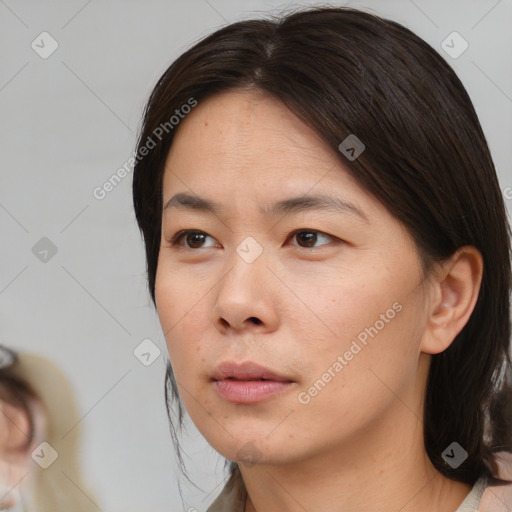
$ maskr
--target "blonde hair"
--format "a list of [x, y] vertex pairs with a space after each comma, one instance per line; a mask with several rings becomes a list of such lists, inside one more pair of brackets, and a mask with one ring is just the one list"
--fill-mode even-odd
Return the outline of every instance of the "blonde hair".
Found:
[[[84, 479], [80, 462], [80, 449], [81, 429], [79, 412], [70, 383], [65, 375], [55, 364], [44, 357], [26, 353], [19, 353], [16, 361], [8, 369], [9, 373], [23, 380], [31, 389], [37, 397], [30, 402], [34, 431], [29, 454], [29, 474], [23, 483], [27, 482], [23, 489], [22, 496], [27, 512], [96, 512], [100, 508], [94, 495]], [[36, 462], [38, 453], [44, 453], [57, 458], [45, 469]]]

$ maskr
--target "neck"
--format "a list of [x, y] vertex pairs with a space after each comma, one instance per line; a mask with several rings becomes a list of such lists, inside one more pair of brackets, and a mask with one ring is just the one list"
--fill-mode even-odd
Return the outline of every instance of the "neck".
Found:
[[327, 446], [323, 453], [286, 464], [271, 464], [248, 466], [243, 464], [239, 466], [248, 494], [245, 512], [301, 512], [320, 509], [324, 512], [340, 512], [340, 507], [347, 512], [388, 512], [392, 510], [403, 512], [454, 512], [471, 490], [471, 486], [445, 477], [434, 468], [424, 450], [422, 422], [402, 403], [398, 401], [396, 410], [379, 424], [358, 433], [338, 447]]

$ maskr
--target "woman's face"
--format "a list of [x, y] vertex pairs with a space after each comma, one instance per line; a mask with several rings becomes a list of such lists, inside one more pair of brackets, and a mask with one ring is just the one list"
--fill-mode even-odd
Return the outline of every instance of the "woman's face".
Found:
[[[225, 457], [240, 462], [292, 463], [352, 446], [366, 438], [379, 443], [382, 435], [399, 435], [417, 425], [429, 359], [420, 349], [425, 336], [427, 314], [425, 285], [415, 245], [400, 223], [350, 176], [338, 157], [319, 136], [277, 100], [262, 93], [238, 90], [213, 96], [199, 104], [181, 123], [166, 162], [163, 186], [162, 238], [156, 278], [156, 304], [182, 400], [194, 423], [212, 446]], [[182, 230], [193, 230], [180, 238], [171, 242]]]
[[[30, 471], [32, 461], [30, 454], [37, 444], [36, 439], [32, 442], [31, 446], [27, 448], [27, 433], [31, 429], [30, 420], [26, 411], [0, 398], [0, 510], [7, 510], [18, 506], [21, 497], [19, 485], [23, 479], [22, 487], [27, 484], [25, 478]], [[42, 420], [43, 409], [38, 401], [30, 399], [29, 406], [39, 422]]]

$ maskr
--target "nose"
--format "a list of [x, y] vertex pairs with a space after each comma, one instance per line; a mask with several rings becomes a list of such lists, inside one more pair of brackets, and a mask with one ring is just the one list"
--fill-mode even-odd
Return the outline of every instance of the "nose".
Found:
[[278, 306], [279, 282], [268, 268], [266, 259], [263, 254], [253, 262], [247, 263], [236, 253], [232, 257], [230, 270], [225, 273], [218, 286], [213, 309], [213, 323], [220, 332], [224, 334], [234, 333], [239, 334], [246, 331], [271, 332], [277, 329], [279, 323]]

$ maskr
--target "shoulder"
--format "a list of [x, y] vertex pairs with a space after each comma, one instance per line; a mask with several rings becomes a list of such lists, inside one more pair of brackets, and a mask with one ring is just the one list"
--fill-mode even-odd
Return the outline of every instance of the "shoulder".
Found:
[[245, 512], [246, 492], [239, 469], [236, 468], [221, 492], [207, 510], [207, 512]]
[[[479, 512], [510, 512], [512, 509], [512, 483], [504, 485], [493, 484], [491, 480], [483, 492], [478, 509]], [[499, 472], [498, 476], [503, 479], [512, 480], [512, 453], [506, 452], [500, 452], [496, 454], [496, 460], [499, 466]]]

